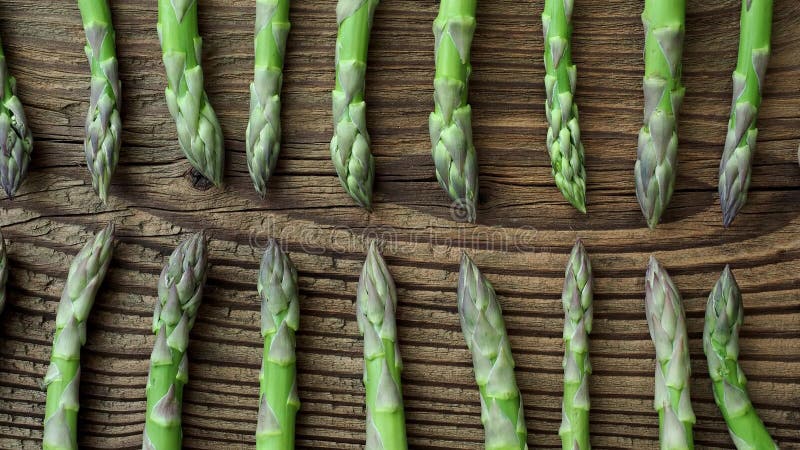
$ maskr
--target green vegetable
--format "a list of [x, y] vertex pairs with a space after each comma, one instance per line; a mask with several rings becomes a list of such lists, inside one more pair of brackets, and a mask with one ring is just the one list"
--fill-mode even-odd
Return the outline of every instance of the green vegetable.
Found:
[[270, 240], [261, 262], [258, 284], [258, 289], [261, 300], [261, 333], [264, 339], [264, 350], [260, 380], [260, 400], [256, 441], [258, 450], [290, 450], [294, 448], [295, 434], [295, 419], [300, 403], [297, 393], [296, 376], [295, 333], [299, 326], [299, 304], [296, 269], [291, 261], [274, 240]]
[[778, 448], [766, 429], [750, 401], [746, 387], [747, 380], [738, 362], [739, 348], [739, 330], [743, 324], [744, 314], [741, 292], [729, 266], [727, 266], [709, 296], [706, 311], [703, 338], [703, 346], [707, 359], [713, 386], [714, 398], [726, 421], [733, 441], [739, 450], [765, 450]]
[[208, 265], [207, 238], [202, 232], [191, 236], [178, 245], [169, 258], [161, 273], [158, 284], [158, 300], [155, 306], [152, 329], [156, 337], [150, 360], [150, 368], [146, 391], [147, 397], [146, 420], [143, 438], [143, 450], [176, 450], [181, 448], [182, 439], [181, 418], [183, 387], [188, 381], [188, 358], [186, 352], [189, 342], [189, 335], [201, 303]]
[[356, 314], [359, 328], [364, 340], [364, 382], [366, 393], [366, 413], [367, 419], [366, 450], [404, 450], [408, 448], [407, 442], [401, 380], [402, 362], [398, 343], [395, 316], [397, 301], [395, 285], [386, 265], [374, 242], [372, 242], [359, 280], [356, 304]]
[[696, 420], [691, 404], [689, 384], [691, 370], [685, 314], [680, 294], [666, 271], [655, 258], [651, 256], [645, 280], [646, 300], [646, 314], [650, 332], [656, 351], [655, 390], [654, 407], [659, 414], [659, 421], [661, 450], [690, 450], [694, 448], [692, 427]]
[[246, 133], [246, 147], [248, 168], [256, 190], [263, 198], [266, 194], [269, 177], [274, 172], [280, 150], [281, 140], [281, 126], [280, 122], [281, 102], [280, 96], [283, 77], [282, 73], [287, 36], [290, 30], [289, 15], [289, 0], [256, 0], [255, 42], [255, 71], [254, 80], [250, 85], [250, 115]]
[[514, 371], [515, 366], [501, 310], [492, 284], [486, 279], [468, 256], [463, 254], [461, 262], [458, 287], [458, 306], [463, 333], [473, 358], [473, 367], [481, 398], [481, 418], [485, 431], [485, 450], [504, 450], [527, 449], [527, 433], [521, 396], [516, 381]]
[[86, 117], [84, 149], [93, 186], [103, 202], [107, 202], [110, 183], [118, 161], [121, 142], [121, 123], [119, 110], [120, 86], [115, 46], [115, 35], [109, 5], [106, 0], [78, 0], [87, 41], [85, 51], [89, 59], [92, 77], [91, 84], [90, 106]]
[[370, 141], [366, 123], [366, 104], [364, 100], [365, 82], [369, 38], [374, 12], [380, 0], [339, 0], [336, 8], [338, 28], [336, 47], [336, 84], [332, 95], [334, 126], [334, 133], [330, 146], [331, 156], [342, 186], [359, 205], [370, 211], [374, 176], [374, 159], [370, 149]]
[[762, 90], [770, 53], [773, 1], [769, 0], [743, 0], [741, 11], [739, 54], [737, 66], [733, 74], [733, 102], [724, 151], [720, 162], [718, 187], [723, 215], [723, 226], [729, 226], [745, 203], [751, 179], [751, 165], [758, 134], [756, 123], [762, 99]]
[[201, 65], [202, 41], [198, 31], [197, 0], [158, 0], [158, 30], [168, 82], [165, 92], [166, 100], [171, 114], [175, 120], [180, 144], [189, 161], [199, 173], [218, 186], [222, 183], [224, 160], [224, 147], [222, 131], [217, 118], [204, 89], [204, 78]]
[[82, 248], [72, 262], [57, 310], [54, 339], [51, 355], [51, 362], [43, 383], [47, 388], [43, 438], [43, 450], [77, 450], [77, 427], [79, 404], [80, 366], [80, 353], [86, 339], [86, 323], [97, 293], [106, 274], [112, 256], [114, 243], [114, 224], [109, 224]]
[[681, 84], [683, 42], [685, 29], [685, 14], [686, 0], [646, 0], [642, 17], [646, 33], [645, 52], [644, 96], [645, 100], [644, 123], [639, 133], [637, 160], [635, 165], [636, 193], [640, 206], [650, 228], [656, 227], [672, 196], [677, 170], [677, 155], [678, 147], [677, 118], [685, 91]]
[[3, 49], [0, 41], [0, 183], [9, 198], [13, 197], [26, 176], [30, 161], [33, 148], [32, 134], [27, 122], [22, 104], [16, 94], [16, 80], [9, 74]]
[[593, 281], [591, 263], [582, 242], [578, 240], [573, 248], [566, 268], [564, 289], [562, 295], [562, 302], [565, 313], [564, 331], [563, 336], [565, 343], [565, 354], [563, 362], [564, 374], [564, 393], [562, 407], [562, 421], [559, 433], [561, 437], [563, 450], [590, 450], [589, 429], [589, 415], [590, 403], [588, 382], [591, 371], [589, 356], [589, 334], [592, 328], [593, 312]]
[[475, 15], [477, 0], [442, 0], [437, 17], [434, 22], [436, 72], [434, 82], [434, 95], [435, 109], [428, 120], [437, 180], [458, 207], [464, 210], [466, 221], [475, 222], [478, 196], [478, 164], [476, 151], [473, 144], [471, 121], [471, 108], [468, 102], [468, 82], [471, 72], [470, 55], [471, 45], [476, 25]]
[[6, 294], [9, 271], [9, 267], [7, 254], [5, 240], [0, 232], [0, 314], [3, 311], [6, 303]]
[[585, 213], [586, 176], [584, 166], [584, 148], [581, 142], [578, 115], [578, 106], [574, 102], [574, 97], [577, 79], [577, 71], [571, 60], [572, 14], [575, 0], [546, 0], [542, 17], [545, 40], [544, 48], [545, 52], [544, 60], [546, 69], [545, 84], [547, 96], [546, 111], [549, 127], [547, 137], [547, 145], [551, 160], [552, 171], [556, 184], [566, 199], [578, 210]]

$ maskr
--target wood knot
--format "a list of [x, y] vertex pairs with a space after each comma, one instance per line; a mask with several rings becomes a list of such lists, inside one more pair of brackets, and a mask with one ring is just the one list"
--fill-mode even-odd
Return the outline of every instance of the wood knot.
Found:
[[194, 167], [190, 167], [184, 175], [190, 183], [194, 189], [201, 191], [206, 191], [214, 186], [213, 182], [208, 179]]

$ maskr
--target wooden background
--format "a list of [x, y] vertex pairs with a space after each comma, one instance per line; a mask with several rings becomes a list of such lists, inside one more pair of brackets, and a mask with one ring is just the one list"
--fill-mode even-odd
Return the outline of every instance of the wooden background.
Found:
[[12, 266], [8, 303], [0, 324], [0, 448], [38, 448], [46, 394], [40, 389], [50, 350], [56, 307], [71, 258], [90, 235], [111, 219], [118, 224], [120, 243], [90, 320], [83, 358], [81, 448], [138, 449], [144, 420], [146, 372], [153, 339], [150, 329], [157, 277], [165, 257], [185, 234], [205, 227], [213, 237], [207, 294], [191, 339], [191, 379], [183, 405], [186, 449], [253, 448], [261, 349], [255, 281], [260, 254], [268, 236], [276, 236], [288, 247], [301, 275], [302, 329], [298, 336], [299, 391], [303, 403], [297, 432], [299, 448], [356, 449], [364, 442], [362, 355], [352, 302], [367, 240], [379, 236], [399, 288], [399, 334], [405, 363], [404, 390], [411, 446], [430, 449], [482, 449], [479, 400], [456, 312], [455, 289], [459, 254], [466, 249], [496, 286], [504, 308], [533, 448], [559, 447], [563, 266], [575, 237], [583, 237], [592, 256], [596, 277], [595, 331], [592, 335], [592, 438], [595, 449], [657, 449], [657, 416], [652, 409], [654, 353], [644, 317], [643, 280], [647, 258], [654, 252], [669, 269], [685, 297], [694, 375], [692, 384], [698, 448], [733, 448], [712, 398], [701, 343], [703, 313], [708, 292], [726, 263], [731, 263], [745, 295], [747, 321], [741, 336], [741, 363], [749, 376], [752, 399], [782, 449], [800, 449], [800, 171], [796, 162], [800, 122], [800, 2], [776, 1], [774, 43], [765, 95], [750, 200], [731, 229], [723, 230], [716, 191], [717, 167], [726, 130], [737, 45], [739, 0], [689, 1], [679, 177], [666, 222], [655, 231], [646, 229], [634, 195], [633, 166], [642, 111], [642, 0], [576, 1], [574, 58], [579, 68], [578, 100], [587, 155], [589, 215], [577, 214], [553, 187], [546, 153], [540, 0], [481, 0], [473, 52], [471, 99], [481, 174], [479, 226], [454, 223], [446, 195], [436, 185], [426, 119], [432, 107], [433, 39], [431, 28], [438, 2], [429, 0], [385, 0], [376, 13], [367, 79], [370, 128], [377, 162], [376, 211], [369, 215], [353, 205], [336, 180], [328, 152], [336, 0], [294, 1], [283, 97], [284, 147], [268, 200], [260, 202], [247, 175], [244, 147], [252, 57], [253, 0], [200, 0], [207, 88], [226, 135], [227, 159], [224, 190], [193, 188], [163, 97], [165, 80], [156, 33], [156, 0], [130, 0], [114, 2], [124, 106], [124, 144], [108, 208], [93, 195], [81, 147], [89, 84], [79, 12], [74, 1], [8, 0], [0, 7], [1, 36], [36, 138], [32, 170], [17, 199], [0, 203], [0, 219]]

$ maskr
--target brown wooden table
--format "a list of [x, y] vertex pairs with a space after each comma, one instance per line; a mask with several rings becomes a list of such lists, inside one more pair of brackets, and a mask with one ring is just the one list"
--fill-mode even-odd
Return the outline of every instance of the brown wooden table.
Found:
[[644, 317], [643, 278], [648, 256], [654, 252], [669, 269], [685, 298], [694, 376], [692, 384], [698, 448], [733, 448], [712, 397], [701, 342], [703, 312], [708, 292], [726, 263], [731, 263], [744, 293], [747, 319], [741, 335], [741, 362], [749, 377], [752, 400], [783, 449], [800, 449], [800, 171], [796, 163], [800, 118], [800, 2], [776, 0], [774, 41], [749, 202], [731, 229], [723, 230], [716, 191], [717, 169], [726, 130], [738, 36], [739, 0], [690, 0], [684, 68], [687, 91], [681, 123], [680, 171], [672, 204], [657, 231], [646, 229], [634, 195], [633, 166], [642, 111], [642, 1], [576, 1], [574, 57], [579, 69], [578, 95], [587, 157], [589, 215], [576, 214], [553, 186], [545, 145], [541, 1], [481, 0], [473, 52], [471, 99], [481, 174], [479, 226], [452, 222], [449, 202], [434, 178], [426, 120], [432, 107], [433, 39], [431, 25], [438, 3], [430, 0], [384, 0], [376, 13], [367, 79], [369, 120], [377, 163], [376, 208], [372, 215], [356, 208], [338, 184], [329, 156], [335, 25], [335, 0], [294, 1], [283, 98], [284, 147], [268, 200], [261, 202], [252, 188], [245, 165], [244, 140], [252, 65], [253, 0], [201, 0], [200, 10], [208, 91], [227, 138], [226, 188], [204, 190], [193, 188], [163, 96], [165, 79], [156, 32], [156, 0], [127, 0], [114, 2], [124, 106], [124, 144], [108, 208], [92, 192], [81, 146], [89, 80], [80, 15], [74, 1], [9, 0], [0, 7], [0, 20], [10, 71], [16, 76], [36, 140], [32, 170], [17, 199], [0, 203], [0, 219], [12, 266], [8, 304], [0, 322], [0, 448], [38, 448], [46, 394], [39, 387], [47, 367], [57, 303], [71, 258], [90, 235], [111, 219], [118, 224], [120, 243], [89, 322], [82, 372], [81, 448], [135, 449], [141, 446], [148, 361], [153, 341], [150, 329], [157, 277], [165, 257], [185, 233], [205, 228], [212, 234], [212, 272], [190, 347], [191, 373], [183, 413], [186, 449], [253, 448], [261, 350], [255, 280], [261, 248], [269, 235], [285, 243], [300, 271], [303, 327], [298, 336], [299, 392], [303, 404], [297, 432], [300, 448], [356, 449], [365, 441], [361, 345], [352, 304], [367, 239], [383, 237], [386, 257], [399, 287], [399, 334], [405, 363], [404, 388], [410, 442], [415, 449], [482, 448], [479, 400], [456, 312], [455, 289], [458, 255], [467, 250], [496, 286], [504, 309], [524, 399], [532, 448], [557, 448], [562, 376], [562, 274], [568, 252], [576, 236], [584, 239], [593, 259], [596, 276], [595, 328], [592, 337], [592, 440], [596, 449], [657, 448], [657, 417], [652, 408], [654, 353]]

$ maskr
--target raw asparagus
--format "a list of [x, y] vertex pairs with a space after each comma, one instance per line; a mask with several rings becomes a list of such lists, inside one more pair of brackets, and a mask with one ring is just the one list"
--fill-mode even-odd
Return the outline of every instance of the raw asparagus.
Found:
[[365, 79], [369, 38], [374, 12], [380, 0], [339, 0], [336, 9], [338, 29], [336, 48], [336, 85], [332, 93], [334, 133], [330, 146], [331, 156], [342, 186], [357, 203], [370, 211], [374, 176], [374, 159], [370, 149], [370, 138], [366, 126]]
[[146, 393], [147, 399], [145, 428], [143, 435], [143, 450], [180, 450], [182, 441], [181, 418], [183, 387], [188, 381], [188, 358], [186, 352], [189, 342], [189, 335], [201, 303], [208, 265], [207, 237], [201, 232], [186, 239], [174, 250], [162, 271], [158, 283], [158, 300], [155, 305], [152, 329], [156, 336], [154, 348], [151, 354]]
[[118, 161], [121, 142], [121, 123], [118, 103], [121, 99], [115, 44], [115, 35], [109, 5], [106, 0], [78, 0], [87, 42], [85, 51], [89, 59], [92, 78], [91, 85], [90, 104], [86, 119], [84, 148], [88, 168], [91, 174], [93, 187], [103, 202], [107, 202], [110, 183]]
[[733, 441], [739, 450], [774, 450], [778, 448], [756, 412], [749, 398], [746, 387], [747, 380], [738, 362], [739, 348], [739, 330], [743, 324], [744, 314], [741, 292], [729, 266], [727, 266], [711, 292], [707, 304], [703, 337], [703, 347], [707, 358], [710, 376], [712, 380], [714, 398], [726, 421]]
[[756, 144], [758, 132], [756, 125], [758, 113], [762, 98], [762, 90], [770, 53], [773, 1], [769, 0], [743, 0], [741, 11], [739, 53], [737, 66], [733, 74], [733, 101], [724, 151], [720, 162], [718, 187], [723, 215], [723, 226], [729, 226], [745, 203], [751, 179], [751, 164]]
[[163, 61], [166, 71], [168, 83], [165, 93], [168, 108], [175, 121], [180, 144], [189, 161], [196, 170], [206, 178], [218, 186], [222, 183], [224, 160], [224, 147], [222, 131], [217, 118], [204, 89], [204, 78], [201, 65], [202, 41], [198, 31], [197, 0], [158, 0], [158, 31], [163, 53]]
[[659, 412], [660, 450], [690, 450], [694, 449], [692, 428], [695, 421], [695, 415], [691, 405], [689, 381], [691, 371], [685, 315], [680, 294], [666, 271], [655, 258], [651, 256], [645, 280], [646, 299], [645, 303], [648, 326], [656, 351], [655, 390], [654, 408]]
[[9, 270], [8, 260], [5, 241], [1, 233], [0, 234], [0, 314], [3, 311], [6, 303], [6, 293]]
[[0, 183], [9, 198], [13, 197], [26, 176], [30, 161], [33, 147], [32, 135], [27, 122], [22, 104], [16, 94], [16, 81], [9, 73], [3, 48], [0, 41]]
[[290, 450], [294, 449], [295, 433], [295, 416], [300, 406], [296, 383], [295, 335], [299, 325], [299, 304], [296, 269], [290, 259], [280, 248], [276, 241], [270, 240], [261, 262], [258, 284], [258, 289], [261, 300], [261, 333], [264, 339], [264, 349], [260, 381], [260, 396], [256, 442], [258, 450]]
[[685, 12], [686, 0], [646, 0], [642, 18], [646, 34], [645, 44], [644, 109], [644, 123], [639, 133], [637, 160], [635, 166], [636, 192], [640, 206], [650, 228], [656, 227], [672, 196], [677, 170], [677, 154], [678, 146], [677, 119], [685, 90], [681, 85], [682, 57], [685, 26]]
[[545, 40], [545, 54], [544, 59], [546, 72], [545, 83], [547, 97], [546, 104], [546, 113], [549, 125], [547, 137], [547, 145], [551, 160], [552, 172], [556, 184], [566, 199], [581, 212], [586, 212], [585, 200], [586, 180], [584, 165], [584, 149], [581, 141], [578, 114], [578, 107], [574, 100], [577, 78], [576, 66], [572, 64], [571, 57], [572, 16], [574, 0], [546, 0], [542, 17]]
[[481, 404], [481, 418], [485, 431], [485, 450], [502, 450], [527, 449], [527, 433], [521, 396], [516, 381], [514, 370], [515, 365], [502, 314], [493, 286], [481, 273], [474, 263], [465, 253], [462, 257], [458, 285], [458, 306], [462, 330], [468, 347], [472, 353], [475, 378], [480, 390]]
[[84, 246], [75, 257], [70, 267], [65, 286], [58, 306], [50, 365], [43, 382], [47, 390], [42, 446], [44, 450], [77, 450], [77, 427], [79, 403], [80, 367], [80, 353], [86, 338], [86, 322], [98, 291], [106, 274], [112, 256], [114, 243], [114, 224], [109, 224]]
[[449, 196], [463, 212], [467, 221], [475, 223], [478, 194], [478, 165], [476, 151], [473, 144], [471, 120], [471, 108], [468, 102], [468, 83], [471, 72], [470, 51], [476, 24], [475, 15], [477, 0], [441, 0], [439, 12], [434, 22], [436, 72], [434, 82], [434, 96], [435, 108], [429, 118], [429, 128], [437, 179]]
[[589, 416], [590, 402], [588, 382], [591, 369], [588, 350], [588, 338], [592, 328], [593, 312], [593, 281], [591, 263], [582, 242], [578, 240], [572, 250], [566, 269], [562, 301], [565, 314], [564, 330], [565, 354], [563, 362], [564, 374], [564, 393], [562, 407], [562, 421], [559, 433], [561, 437], [563, 450], [590, 450], [589, 429]]
[[275, 169], [281, 145], [281, 122], [280, 124], [282, 75], [286, 42], [290, 27], [289, 18], [289, 8], [290, 0], [256, 0], [255, 39], [255, 69], [254, 80], [250, 85], [250, 115], [246, 133], [246, 147], [248, 168], [256, 190], [263, 198], [266, 194], [268, 181]]
[[364, 359], [365, 368], [363, 380], [366, 392], [366, 450], [404, 450], [408, 448], [407, 442], [401, 380], [402, 362], [398, 344], [395, 314], [397, 303], [395, 284], [381, 255], [374, 242], [372, 242], [359, 280], [356, 304], [356, 313], [359, 330], [363, 337]]

